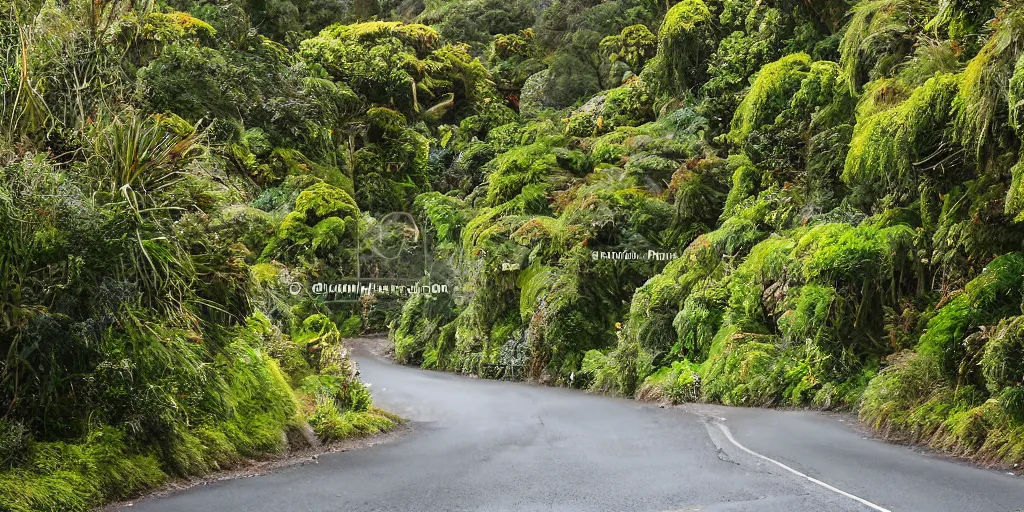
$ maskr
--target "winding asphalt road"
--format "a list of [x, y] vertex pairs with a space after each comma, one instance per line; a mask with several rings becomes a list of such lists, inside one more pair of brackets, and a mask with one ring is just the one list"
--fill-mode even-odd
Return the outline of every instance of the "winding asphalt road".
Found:
[[571, 390], [483, 380], [393, 365], [357, 350], [363, 379], [370, 384], [377, 405], [412, 419], [412, 432], [394, 441], [370, 448], [320, 456], [318, 464], [290, 467], [265, 475], [219, 482], [140, 503], [127, 510], [153, 512], [173, 511], [332, 512], [385, 511], [748, 511], [807, 512], [888, 511], [911, 512], [1024, 512], [1024, 478], [971, 467], [863, 437], [844, 417], [811, 413], [701, 406], [669, 408], [622, 399], [594, 396]]

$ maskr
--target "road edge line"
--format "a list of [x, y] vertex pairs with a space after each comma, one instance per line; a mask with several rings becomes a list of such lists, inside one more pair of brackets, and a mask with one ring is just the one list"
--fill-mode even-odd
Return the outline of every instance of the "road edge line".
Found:
[[712, 421], [723, 433], [730, 442], [738, 448], [749, 454], [778, 466], [791, 473], [824, 488], [856, 501], [870, 508], [879, 512], [893, 512], [893, 511], [835, 487], [818, 479], [809, 476], [783, 463], [749, 449], [736, 441], [728, 427], [717, 421]]

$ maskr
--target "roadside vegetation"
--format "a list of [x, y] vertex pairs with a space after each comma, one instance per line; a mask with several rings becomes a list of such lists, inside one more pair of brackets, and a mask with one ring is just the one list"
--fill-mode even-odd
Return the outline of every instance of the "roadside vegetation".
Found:
[[[152, 2], [0, 0], [0, 451], [0, 509], [80, 510], [141, 493], [172, 477], [199, 475], [316, 442], [387, 431], [400, 419], [375, 408], [341, 340], [368, 331], [388, 330], [399, 362], [499, 379], [521, 379], [643, 399], [851, 410], [884, 435], [997, 465], [1024, 464], [1024, 8], [1010, 0], [701, 0], [515, 1], [273, 0], [259, 3], [182, 0]], [[396, 308], [372, 296], [355, 305], [329, 305], [301, 285], [351, 278], [367, 250], [365, 238], [392, 211], [420, 217], [434, 259], [423, 282], [447, 283], [452, 293], [414, 294]]]
[[[486, 52], [492, 75], [516, 95], [519, 117], [474, 139], [442, 139], [440, 154], [455, 154], [453, 171], [469, 158], [484, 171], [479, 187], [424, 193], [414, 201], [436, 234], [438, 253], [455, 267], [461, 293], [448, 297], [421, 296], [407, 302], [391, 333], [399, 361], [493, 378], [525, 379], [642, 399], [849, 410], [890, 439], [925, 444], [982, 462], [1010, 466], [1024, 462], [1024, 345], [1022, 339], [1021, 137], [1024, 133], [1024, 10], [1013, 1], [925, 2], [911, 0], [809, 1], [686, 0], [664, 4], [622, 0], [596, 3], [556, 1], [519, 32], [495, 35]], [[680, 255], [668, 263], [644, 256], [652, 250]], [[632, 260], [603, 254], [641, 254]]]

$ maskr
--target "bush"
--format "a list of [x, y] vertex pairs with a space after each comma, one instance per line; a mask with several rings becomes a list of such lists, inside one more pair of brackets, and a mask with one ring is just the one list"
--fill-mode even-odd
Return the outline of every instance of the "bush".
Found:
[[678, 94], [700, 85], [706, 75], [706, 61], [714, 49], [715, 37], [713, 16], [705, 3], [700, 0], [684, 0], [672, 6], [666, 14], [658, 32], [658, 49], [656, 59], [649, 63], [653, 68], [659, 91]]
[[0, 507], [15, 512], [26, 512], [44, 510], [86, 511], [105, 501], [124, 498], [162, 483], [167, 477], [155, 457], [135, 454], [127, 445], [124, 433], [110, 427], [92, 432], [78, 444], [61, 442], [39, 443], [32, 448], [26, 468], [0, 473]]
[[[997, 258], [987, 265], [980, 275], [968, 283], [964, 293], [954, 298], [944, 305], [928, 323], [927, 328], [920, 338], [919, 351], [939, 361], [945, 374], [959, 382], [980, 384], [976, 366], [961, 365], [962, 361], [977, 360], [978, 354], [972, 352], [983, 347], [969, 347], [963, 342], [971, 331], [983, 325], [995, 323], [1000, 319], [1020, 312], [1024, 279], [1024, 256], [1014, 253]], [[999, 355], [1003, 349], [1013, 350], [1016, 330], [1007, 330], [1008, 338], [994, 346], [990, 370], [995, 379], [994, 384], [1002, 382]]]
[[934, 358], [907, 351], [891, 356], [889, 366], [881, 371], [868, 385], [864, 393], [859, 413], [860, 419], [889, 437], [917, 441], [925, 439], [936, 431], [946, 418], [950, 408], [945, 403], [950, 399], [950, 392], [943, 381], [939, 366]]
[[661, 368], [646, 378], [637, 391], [636, 396], [637, 400], [652, 401], [667, 401], [673, 404], [698, 401], [701, 397], [700, 384], [700, 376], [698, 372], [698, 366], [686, 361], [676, 361], [669, 366]]
[[1002, 320], [995, 329], [985, 346], [981, 362], [981, 367], [987, 389], [994, 395], [998, 395], [1003, 392], [1004, 388], [1018, 387], [1024, 384], [1024, 317], [1019, 316]]

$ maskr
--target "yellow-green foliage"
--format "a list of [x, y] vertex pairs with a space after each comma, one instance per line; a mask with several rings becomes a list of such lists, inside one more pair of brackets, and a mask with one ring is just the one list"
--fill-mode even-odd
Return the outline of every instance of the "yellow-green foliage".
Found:
[[[439, 336], [440, 321], [448, 319], [448, 315], [436, 316], [437, 307], [431, 307], [440, 302], [438, 298], [427, 294], [413, 294], [403, 305], [400, 317], [389, 335], [394, 342], [395, 350], [395, 358], [401, 363], [424, 363], [424, 354], [431, 342]], [[443, 303], [439, 307], [449, 306]]]
[[712, 340], [721, 323], [729, 295], [727, 287], [722, 283], [709, 278], [687, 296], [680, 311], [673, 320], [673, 324], [677, 337], [677, 344], [673, 348], [673, 352], [686, 354], [696, 360], [701, 360], [706, 356]]
[[700, 390], [700, 376], [697, 372], [698, 367], [687, 361], [676, 361], [669, 366], [663, 367], [647, 377], [637, 391], [636, 396], [637, 400], [654, 401], [667, 401], [673, 404], [699, 401], [701, 397]]
[[713, 341], [709, 358], [701, 365], [700, 371], [702, 399], [731, 405], [762, 406], [784, 403], [784, 397], [792, 396], [805, 377], [805, 372], [800, 371], [798, 360], [789, 354], [782, 353], [775, 340], [770, 337], [743, 333], [735, 326], [725, 326], [717, 333]]
[[355, 437], [378, 434], [392, 430], [401, 421], [399, 417], [375, 408], [365, 411], [340, 411], [333, 400], [317, 398], [314, 411], [309, 419], [310, 424], [319, 437], [326, 441], [333, 441]]
[[812, 60], [807, 54], [798, 53], [789, 55], [762, 67], [754, 79], [750, 89], [737, 109], [732, 122], [729, 138], [734, 144], [741, 144], [756, 128], [773, 123], [780, 112], [790, 105], [792, 97], [811, 68]]
[[858, 120], [847, 157], [842, 178], [855, 191], [856, 197], [869, 202], [887, 194], [899, 199], [917, 191], [921, 167], [929, 162], [942, 160], [936, 156], [944, 156], [953, 151], [945, 129], [950, 120], [950, 110], [960, 82], [954, 75], [938, 75], [917, 88], [907, 100], [897, 106]]
[[928, 0], [862, 0], [853, 7], [852, 16], [847, 25], [839, 48], [844, 79], [854, 91], [866, 82], [885, 77], [909, 55], [914, 35], [923, 29], [925, 24], [936, 12], [935, 3]]
[[[342, 355], [341, 334], [338, 327], [332, 320], [321, 314], [314, 314], [304, 320], [296, 341], [305, 344], [317, 373], [304, 377], [297, 387], [303, 395], [305, 403], [305, 419], [321, 440], [330, 441], [365, 435], [370, 435], [388, 431], [401, 422], [400, 418], [372, 407], [372, 400], [368, 387], [355, 378], [355, 372], [348, 359]], [[415, 309], [406, 304], [406, 310]]]
[[550, 144], [542, 142], [537, 142], [529, 145], [515, 148], [499, 156], [490, 165], [494, 166], [488, 177], [487, 204], [491, 206], [497, 206], [514, 198], [527, 186], [543, 183], [557, 168], [555, 155], [550, 151]]
[[[681, 341], [689, 346], [680, 345], [676, 350], [686, 349], [698, 354], [707, 351], [706, 329], [718, 330], [706, 323], [719, 315], [711, 307], [719, 300], [717, 287], [723, 272], [722, 258], [742, 255], [765, 236], [762, 227], [771, 202], [751, 200], [744, 203], [737, 213], [712, 232], [698, 236], [684, 251], [681, 257], [670, 262], [661, 273], [651, 278], [634, 293], [625, 329], [627, 338], [648, 350], [666, 351]], [[697, 289], [709, 294], [700, 299], [701, 303], [691, 302], [690, 312], [695, 316], [680, 315], [691, 292]], [[706, 313], [697, 313], [702, 308], [708, 308]]]
[[909, 441], [918, 441], [926, 439], [934, 433], [949, 412], [952, 393], [942, 380], [939, 366], [935, 359], [909, 351], [905, 351], [890, 357], [889, 364], [866, 388], [859, 413], [860, 419], [889, 437], [902, 437]]
[[983, 148], [990, 139], [997, 136], [1002, 127], [994, 124], [1004, 111], [1007, 86], [1014, 74], [1015, 65], [1020, 57], [1024, 55], [1024, 7], [1009, 4], [1000, 13], [999, 21], [994, 32], [979, 52], [968, 64], [962, 76], [960, 90], [953, 104], [955, 115], [954, 124], [963, 146], [975, 149], [976, 157], [980, 159]]
[[352, 39], [365, 43], [369, 43], [388, 38], [395, 38], [418, 49], [424, 49], [429, 48], [439, 40], [440, 36], [433, 28], [418, 24], [407, 24], [395, 21], [374, 21], [349, 25], [337, 24], [325, 29], [320, 33], [320, 37], [333, 37], [339, 39]]
[[515, 57], [526, 59], [533, 57], [537, 51], [534, 35], [532, 29], [526, 29], [514, 34], [501, 34], [495, 35], [489, 60], [493, 62], [513, 59]]
[[1024, 54], [1018, 59], [1009, 86], [1008, 100], [1010, 112], [1010, 124], [1017, 131], [1018, 135], [1024, 136]]
[[324, 250], [339, 247], [342, 242], [347, 229], [345, 221], [338, 217], [328, 217], [316, 224], [313, 228], [312, 248], [315, 250]]
[[318, 220], [330, 217], [338, 217], [342, 218], [359, 216], [359, 209], [352, 197], [342, 189], [321, 182], [310, 186], [300, 193], [295, 202], [295, 211], [305, 215], [308, 220]]
[[655, 369], [653, 365], [654, 355], [634, 341], [624, 338], [619, 330], [618, 345], [606, 355], [598, 350], [588, 350], [581, 363], [580, 373], [582, 378], [587, 380], [587, 389], [595, 393], [632, 396]]
[[[1024, 386], [1024, 317], [1018, 316], [1005, 319], [999, 323], [986, 344], [981, 363], [982, 372], [987, 389], [994, 395], [999, 395], [1006, 388]], [[1021, 409], [1018, 413], [1024, 413]]]
[[342, 275], [352, 270], [348, 268], [357, 233], [360, 211], [352, 197], [345, 191], [321, 181], [317, 180], [305, 189], [295, 198], [295, 209], [284, 217], [275, 234], [263, 250], [261, 256], [265, 260], [280, 258], [290, 263], [310, 264], [318, 257], [332, 265], [332, 271]]
[[892, 357], [890, 366], [871, 381], [864, 393], [860, 413], [861, 419], [880, 431], [888, 438], [914, 442], [924, 442], [935, 448], [990, 464], [1014, 465], [1024, 461], [1024, 418], [1020, 417], [1019, 385], [1007, 389], [1003, 396], [988, 400], [973, 386], [952, 387], [943, 377], [939, 362], [929, 356], [907, 351]]
[[1022, 153], [1020, 160], [1011, 170], [1011, 183], [1007, 193], [1005, 210], [1008, 215], [1014, 215], [1014, 220], [1018, 222], [1024, 221], [1024, 153]]
[[405, 129], [407, 124], [405, 118], [401, 113], [391, 109], [380, 107], [369, 108], [366, 113], [371, 129], [378, 132], [370, 135], [376, 138], [381, 137], [394, 137], [398, 135]]
[[465, 204], [458, 198], [434, 192], [429, 192], [417, 196], [415, 205], [425, 214], [430, 225], [437, 237], [437, 243], [442, 246], [441, 250], [452, 248], [459, 242], [462, 229], [466, 223]]
[[795, 255], [802, 260], [802, 273], [805, 280], [812, 281], [851, 283], [864, 279], [884, 281], [895, 279], [894, 273], [909, 260], [914, 239], [914, 230], [905, 224], [888, 227], [882, 227], [869, 223], [856, 227], [843, 224], [825, 224], [811, 229], [798, 242]]
[[730, 164], [735, 167], [731, 182], [731, 185], [722, 214], [723, 219], [729, 218], [735, 211], [738, 206], [744, 201], [755, 196], [759, 190], [761, 182], [761, 175], [748, 158], [741, 154], [730, 158]]
[[[1016, 131], [1019, 138], [1024, 138], [1024, 55], [1021, 55], [1016, 64], [1014, 76], [1011, 81], [1008, 97], [1009, 101], [1010, 115], [1009, 122]], [[1015, 215], [1017, 221], [1024, 220], [1024, 152], [1022, 152], [1018, 162], [1011, 172], [1012, 179], [1007, 193], [1006, 206], [1006, 214]]]
[[589, 379], [588, 389], [592, 392], [603, 394], [619, 394], [621, 391], [615, 370], [615, 365], [609, 356], [598, 350], [594, 349], [587, 352], [584, 356], [581, 366], [580, 376]]
[[588, 102], [570, 116], [566, 129], [569, 134], [582, 137], [588, 137], [604, 133], [620, 126], [636, 126], [649, 121], [653, 117], [652, 96], [643, 80], [637, 77], [633, 77], [621, 86], [610, 90]]
[[659, 90], [671, 92], [682, 92], [698, 85], [705, 74], [705, 63], [713, 50], [714, 19], [707, 5], [701, 0], [683, 0], [670, 7], [658, 31], [658, 48], [656, 60], [651, 63], [657, 66], [658, 86]]
[[[200, 396], [180, 396], [178, 407], [187, 408], [195, 424], [188, 426], [179, 421], [171, 422], [171, 432], [153, 446], [147, 447], [121, 430], [109, 427], [93, 430], [81, 441], [35, 443], [30, 449], [29, 459], [10, 471], [0, 473], [0, 505], [6, 510], [87, 510], [106, 501], [129, 497], [163, 482], [170, 475], [198, 475], [233, 464], [243, 456], [252, 457], [280, 451], [284, 448], [281, 436], [297, 422], [298, 403], [276, 362], [262, 350], [269, 323], [253, 318], [233, 331], [233, 339], [210, 365], [208, 387], [192, 390]], [[201, 409], [211, 403], [219, 407], [215, 412]]]
[[609, 36], [601, 41], [600, 46], [609, 54], [609, 58], [613, 63], [620, 61], [626, 63], [635, 74], [639, 74], [647, 60], [654, 56], [657, 50], [657, 36], [644, 25], [637, 24], [625, 27], [618, 35]]
[[225, 368], [228, 392], [222, 398], [230, 408], [231, 414], [225, 428], [225, 434], [238, 453], [244, 456], [256, 456], [261, 454], [279, 452], [285, 448], [281, 441], [281, 433], [294, 423], [298, 409], [298, 403], [277, 361], [267, 354], [256, 337], [265, 334], [251, 331], [244, 334], [251, 339], [240, 338], [227, 348], [230, 357], [225, 357], [217, 363], [230, 367]]
[[156, 12], [149, 12], [141, 19], [141, 36], [161, 42], [172, 42], [181, 39], [186, 36], [192, 36], [213, 37], [217, 31], [208, 23], [183, 12], [172, 12], [168, 13]]
[[969, 333], [980, 326], [994, 324], [1003, 317], [1020, 314], [1024, 279], [1024, 256], [1014, 253], [999, 257], [988, 264], [980, 275], [967, 284], [964, 292], [946, 303], [928, 323], [927, 328], [921, 338], [918, 351], [939, 362], [946, 376], [958, 382], [970, 384], [981, 384], [977, 364], [964, 364], [965, 361], [978, 361], [982, 347], [963, 342]]
[[338, 24], [326, 28], [313, 38], [301, 42], [299, 53], [304, 60], [324, 67], [333, 77], [350, 85], [353, 90], [375, 103], [393, 105], [404, 114], [422, 116], [425, 120], [436, 121], [448, 110], [475, 105], [486, 108], [486, 103], [495, 99], [496, 91], [482, 63], [470, 55], [468, 46], [460, 44], [439, 44], [439, 34], [432, 28], [419, 24], [373, 21], [348, 25]]
[[31, 512], [47, 510], [87, 511], [104, 501], [129, 497], [138, 492], [160, 484], [167, 478], [155, 456], [138, 454], [126, 444], [125, 434], [110, 427], [92, 431], [81, 443], [57, 442], [36, 444], [31, 450], [30, 459], [23, 469], [0, 473], [0, 508], [13, 512]]

